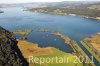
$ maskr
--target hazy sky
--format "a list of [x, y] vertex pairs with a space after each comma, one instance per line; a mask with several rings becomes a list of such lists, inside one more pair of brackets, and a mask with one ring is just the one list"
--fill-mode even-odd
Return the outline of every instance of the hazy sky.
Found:
[[[0, 3], [21, 3], [34, 2], [54, 2], [67, 1], [94, 1], [92, 0], [0, 0]], [[100, 0], [93, 0], [96, 1], [100, 1]]]

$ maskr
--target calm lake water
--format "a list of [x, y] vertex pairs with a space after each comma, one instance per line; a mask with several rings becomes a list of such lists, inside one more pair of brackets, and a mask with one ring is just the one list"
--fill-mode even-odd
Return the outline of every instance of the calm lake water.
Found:
[[[18, 29], [33, 29], [34, 33], [33, 31], [28, 37], [28, 40], [32, 42], [38, 43], [40, 47], [44, 47], [49, 46], [55, 47], [63, 51], [70, 52], [72, 52], [73, 51], [70, 46], [64, 43], [64, 39], [63, 41], [60, 37], [58, 37], [49, 33], [44, 33], [38, 32], [40, 33], [35, 32], [35, 30], [42, 29], [46, 29], [54, 31], [58, 31], [65, 35], [67, 35], [72, 39], [78, 42], [80, 47], [86, 52], [88, 56], [92, 56], [91, 55], [82, 45], [80, 45], [79, 41], [96, 33], [100, 32], [100, 20], [90, 19], [83, 18], [76, 16], [65, 16], [49, 14], [37, 13], [25, 11], [22, 10], [24, 9], [19, 7], [15, 7], [13, 8], [2, 8], [3, 11], [4, 9], [4, 13], [0, 14], [0, 26], [1, 26], [11, 31], [14, 31]], [[99, 66], [99, 63], [96, 63], [97, 66]], [[94, 61], [97, 62], [95, 58], [94, 57]]]

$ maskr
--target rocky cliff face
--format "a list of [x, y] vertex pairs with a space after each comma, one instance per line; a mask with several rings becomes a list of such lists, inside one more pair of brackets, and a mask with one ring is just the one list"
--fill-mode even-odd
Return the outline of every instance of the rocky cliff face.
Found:
[[28, 64], [24, 57], [23, 58], [22, 54], [19, 49], [17, 45], [17, 43], [16, 39], [13, 34], [13, 33], [10, 32], [6, 30], [1, 27], [0, 28], [0, 66], [28, 66]]

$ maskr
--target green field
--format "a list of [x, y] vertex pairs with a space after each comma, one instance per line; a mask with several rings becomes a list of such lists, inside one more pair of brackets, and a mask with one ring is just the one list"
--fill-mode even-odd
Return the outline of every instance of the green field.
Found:
[[[49, 63], [45, 62], [41, 64], [39, 62], [37, 63], [34, 62], [33, 64], [32, 62], [28, 64], [30, 64], [30, 66], [83, 66], [83, 63], [79, 63], [78, 61], [78, 63], [74, 63], [74, 62], [76, 58], [74, 57], [77, 56], [70, 53], [68, 53], [61, 51], [58, 49], [51, 47], [41, 48], [37, 46], [39, 45], [35, 44], [34, 44], [30, 42], [23, 40], [18, 40], [18, 46], [22, 53], [25, 58], [29, 61], [29, 56], [33, 56], [39, 58], [46, 58], [44, 59], [48, 58], [52, 59], [53, 57], [64, 58], [65, 58], [66, 55], [66, 58], [70, 58], [67, 60], [69, 61], [63, 62], [64, 61], [60, 62], [57, 63], [55, 59], [53, 60], [54, 61]], [[31, 53], [29, 50], [27, 49], [31, 49]]]

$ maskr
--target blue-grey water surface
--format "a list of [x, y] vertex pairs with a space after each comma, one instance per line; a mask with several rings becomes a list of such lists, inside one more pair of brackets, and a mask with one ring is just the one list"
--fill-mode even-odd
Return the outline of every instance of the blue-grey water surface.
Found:
[[[3, 11], [4, 9], [4, 13], [0, 14], [0, 26], [1, 26], [11, 31], [14, 31], [20, 29], [33, 29], [33, 31], [40, 29], [46, 29], [54, 31], [58, 31], [65, 35], [67, 35], [72, 39], [78, 42], [79, 46], [85, 51], [88, 56], [92, 56], [91, 55], [79, 42], [79, 41], [96, 33], [100, 32], [100, 20], [90, 19], [83, 18], [76, 16], [65, 16], [49, 14], [37, 13], [27, 11], [23, 11], [23, 8], [17, 7], [13, 7], [11, 8], [2, 8]], [[52, 35], [49, 33], [40, 33], [42, 32], [38, 33], [33, 32], [28, 36], [28, 40], [32, 42], [38, 43], [40, 47], [44, 47], [49, 46], [55, 47], [63, 51], [69, 52], [73, 52], [72, 51], [71, 47], [63, 42], [65, 41], [61, 39], [61, 38], [54, 35]], [[99, 64], [95, 58], [94, 57], [94, 61], [96, 65], [96, 66], [100, 66], [100, 62]], [[70, 50], [67, 49], [69, 49], [70, 47]], [[46, 37], [47, 36], [49, 37]]]

